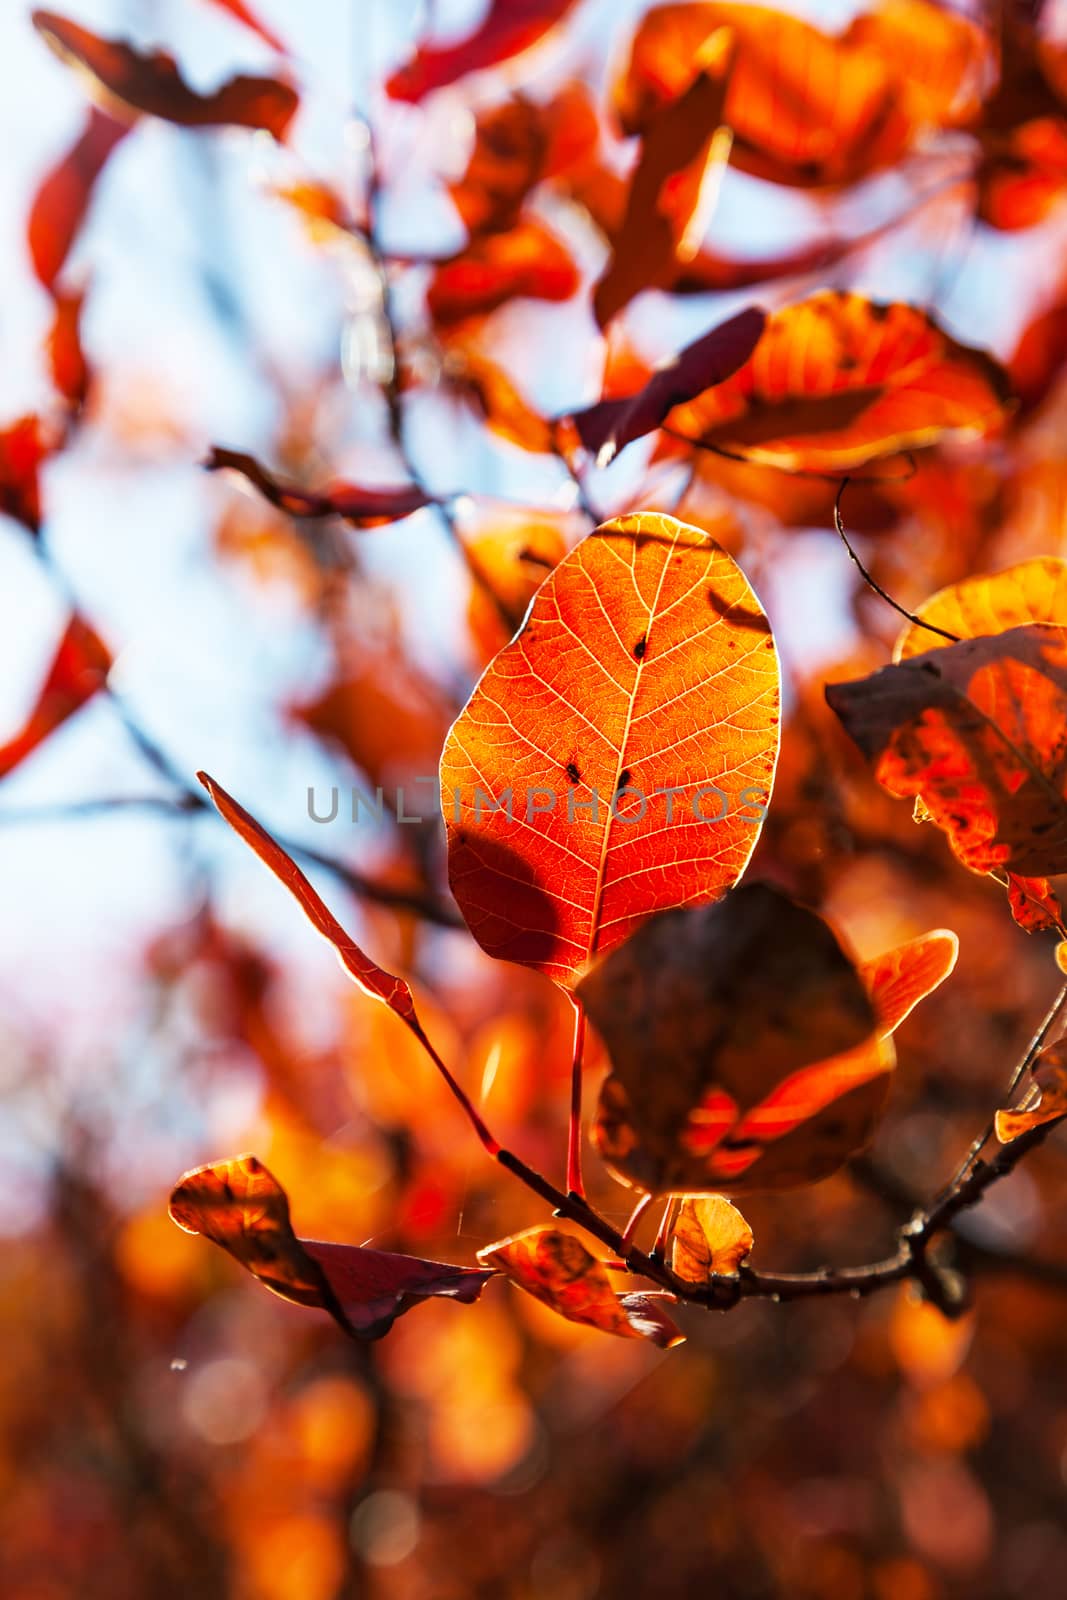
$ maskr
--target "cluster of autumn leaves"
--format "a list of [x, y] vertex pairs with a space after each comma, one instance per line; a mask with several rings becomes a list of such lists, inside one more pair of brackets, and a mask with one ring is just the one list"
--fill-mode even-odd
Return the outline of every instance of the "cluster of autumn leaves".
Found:
[[[794, 1187], [826, 1176], [868, 1141], [885, 1104], [894, 1061], [890, 1035], [917, 1002], [950, 975], [957, 956], [956, 936], [938, 929], [860, 967], [826, 920], [766, 884], [737, 885], [759, 829], [735, 812], [706, 823], [688, 811], [666, 816], [709, 782], [772, 781], [777, 747], [778, 670], [769, 623], [735, 561], [698, 530], [659, 514], [637, 514], [596, 529], [544, 581], [520, 633], [491, 663], [450, 733], [442, 761], [451, 885], [473, 935], [491, 955], [533, 967], [562, 985], [599, 1031], [611, 1058], [593, 1122], [594, 1145], [615, 1175], [645, 1195], [683, 1196], [670, 1256], [679, 1291], [738, 1266], [752, 1245], [743, 1218], [717, 1191]], [[1032, 926], [1063, 923], [1051, 884], [1011, 873], [1011, 863], [1061, 869], [1064, 709], [1051, 713], [1064, 625], [1033, 618], [1062, 584], [1061, 564], [1044, 561], [937, 594], [900, 639], [898, 665], [827, 692], [846, 724], [868, 748], [887, 730], [878, 776], [891, 793], [915, 795], [971, 870], [1006, 874], [1016, 912]], [[484, 1273], [351, 1247], [301, 1244], [291, 1232], [285, 1195], [253, 1157], [199, 1168], [180, 1181], [171, 1208], [180, 1225], [214, 1238], [278, 1293], [325, 1307], [352, 1330], [375, 1335], [426, 1294], [472, 1299], [495, 1270], [571, 1319], [669, 1345], [679, 1336], [662, 1299], [617, 1292], [602, 1261], [557, 1227], [536, 1228], [480, 1252]], [[431, 1052], [406, 983], [377, 967], [344, 932], [295, 865], [257, 823], [212, 780], [204, 779], [221, 812], [291, 890], [357, 983], [399, 1015]], [[1053, 1046], [1018, 1107], [1000, 1113], [998, 1135], [1006, 1141], [1064, 1111], [1067, 1077]], [[528, 820], [487, 804], [505, 786], [567, 784], [574, 804]], [[943, 634], [997, 628], [929, 651], [917, 649], [935, 616]], [[598, 806], [596, 799], [639, 790], [656, 804]], [[491, 1153], [500, 1151], [484, 1124], [478, 1130]]]
[[[738, 563], [701, 530], [656, 512], [608, 521], [550, 567], [515, 638], [493, 658], [447, 739], [441, 765], [452, 891], [474, 938], [492, 956], [529, 966], [562, 986], [601, 1034], [610, 1056], [591, 1131], [610, 1170], [644, 1196], [682, 1197], [668, 1249], [676, 1293], [741, 1267], [753, 1243], [742, 1217], [718, 1192], [809, 1183], [834, 1170], [869, 1139], [890, 1087], [893, 1028], [953, 969], [956, 938], [940, 929], [860, 967], [825, 920], [762, 884], [739, 884], [759, 835], [758, 819], [736, 807], [709, 821], [692, 803], [708, 788], [771, 797], [778, 749], [779, 670], [770, 624]], [[516, 298], [569, 300], [581, 281], [568, 247], [528, 205], [546, 182], [580, 206], [606, 240], [609, 259], [591, 297], [597, 324], [606, 330], [641, 291], [731, 289], [829, 265], [857, 242], [837, 239], [769, 262], [731, 262], [703, 245], [716, 185], [727, 163], [777, 185], [835, 191], [887, 170], [932, 141], [959, 139], [971, 155], [981, 218], [1005, 229], [1037, 222], [1066, 182], [1063, 49], [1030, 23], [1009, 18], [998, 47], [978, 24], [921, 0], [889, 0], [835, 36], [761, 6], [656, 5], [641, 20], [611, 94], [614, 121], [638, 152], [628, 180], [606, 158], [599, 110], [578, 84], [539, 104], [519, 96], [478, 114], [469, 165], [449, 191], [470, 238], [462, 250], [432, 265], [425, 300], [446, 379], [512, 444], [600, 465], [650, 435], [657, 461], [703, 451], [767, 469], [841, 476], [872, 465], [889, 479], [911, 470], [910, 454], [953, 434], [995, 436], [1021, 398], [1033, 404], [1055, 367], [1054, 337], [1006, 369], [914, 307], [826, 289], [774, 311], [746, 308], [650, 371], [633, 359], [607, 378], [600, 402], [545, 419], [517, 392], [486, 346], [485, 318]], [[1066, 932], [1056, 879], [1067, 872], [1067, 604], [1062, 563], [1046, 560], [952, 586], [923, 605], [883, 671], [827, 691], [831, 705], [887, 789], [943, 831], [962, 866], [1002, 879], [1022, 926]], [[172, 1197], [174, 1219], [220, 1244], [278, 1294], [328, 1310], [349, 1332], [374, 1338], [428, 1295], [473, 1300], [498, 1272], [573, 1320], [670, 1345], [678, 1336], [660, 1295], [619, 1293], [607, 1264], [569, 1233], [543, 1227], [486, 1248], [476, 1269], [297, 1238], [284, 1192], [253, 1156], [187, 1173]], [[76, 147], [40, 186], [28, 234], [37, 277], [56, 302], [50, 349], [54, 386], [75, 419], [89, 381], [77, 334], [80, 303], [61, 275], [104, 161], [140, 115], [194, 127], [233, 124], [287, 139], [300, 97], [286, 77], [237, 77], [206, 96], [189, 89], [172, 58], [105, 39], [43, 10], [34, 19], [45, 40], [91, 84], [96, 103]], [[422, 46], [386, 85], [391, 97], [412, 102], [547, 39], [572, 0], [494, 1], [476, 33], [452, 46]], [[423, 485], [291, 484], [244, 452], [216, 447], [205, 465], [238, 472], [282, 512], [374, 528], [434, 503]], [[220, 811], [292, 891], [357, 983], [399, 1015], [454, 1084], [418, 1020], [409, 987], [361, 952], [283, 850], [216, 783], [206, 783]], [[80, 618], [73, 618], [28, 726], [0, 756], [7, 771], [106, 680], [108, 653]], [[62, 443], [29, 418], [2, 437], [4, 508], [38, 528], [37, 467]], [[1067, 1076], [1053, 1051], [997, 1131], [1012, 1138], [1067, 1106]], [[308, 218], [376, 248], [371, 222], [350, 222], [333, 193], [314, 183], [287, 194]], [[540, 787], [566, 802], [529, 818], [521, 798]], [[476, 799], [518, 792], [519, 817]], [[215, 0], [277, 47], [246, 7]], [[396, 394], [418, 381], [401, 348]], [[490, 1153], [500, 1147], [455, 1085]]]

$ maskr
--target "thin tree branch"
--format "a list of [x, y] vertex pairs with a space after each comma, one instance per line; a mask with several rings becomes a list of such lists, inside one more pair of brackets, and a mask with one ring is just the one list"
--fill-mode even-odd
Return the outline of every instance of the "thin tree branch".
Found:
[[910, 622], [952, 643], [961, 642], [958, 636], [924, 620], [901, 605], [880, 585], [865, 566], [847, 537], [841, 513], [842, 496], [852, 479], [847, 476], [841, 482], [835, 500], [833, 513], [835, 528], [849, 556], [858, 569], [865, 583], [900, 615]]

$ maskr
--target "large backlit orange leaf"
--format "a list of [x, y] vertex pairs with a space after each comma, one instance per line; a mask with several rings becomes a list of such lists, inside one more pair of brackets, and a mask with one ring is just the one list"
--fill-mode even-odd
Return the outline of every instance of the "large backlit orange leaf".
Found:
[[598, 323], [602, 328], [641, 291], [673, 286], [681, 264], [695, 258], [707, 229], [723, 167], [733, 138], [723, 121], [734, 45], [732, 32], [725, 27], [712, 34], [699, 51], [699, 71], [683, 95], [656, 115], [642, 136], [639, 158], [630, 182], [625, 211], [615, 236], [609, 265], [595, 289], [593, 303]]
[[1022, 1096], [1017, 1105], [1010, 1109], [997, 1111], [995, 1119], [995, 1134], [1000, 1143], [1007, 1144], [1038, 1127], [1067, 1116], [1067, 1044], [1062, 1040], [1044, 1048], [1038, 1056]]
[[616, 108], [626, 132], [642, 132], [663, 106], [681, 98], [693, 82], [700, 48], [717, 27], [729, 26], [737, 35], [737, 53], [726, 106], [726, 120], [735, 133], [731, 162], [773, 182], [807, 186], [841, 186], [890, 166], [902, 155], [925, 124], [956, 121], [973, 108], [980, 70], [988, 61], [989, 49], [979, 28], [920, 0], [899, 0], [856, 22], [844, 36], [828, 36], [800, 18], [757, 5], [705, 3], [666, 4], [649, 9], [637, 29], [627, 67], [615, 91]]
[[31, 714], [20, 731], [0, 747], [0, 777], [4, 777], [39, 746], [60, 726], [104, 686], [111, 661], [108, 651], [94, 631], [79, 616], [73, 616], [68, 624]]
[[369, 528], [387, 524], [412, 514], [429, 503], [427, 494], [415, 485], [406, 485], [384, 488], [366, 488], [346, 482], [336, 482], [319, 491], [307, 490], [281, 479], [266, 469], [249, 454], [214, 446], [203, 464], [208, 471], [233, 470], [250, 482], [269, 503], [293, 516], [315, 518], [338, 516], [358, 527]]
[[398, 1317], [427, 1298], [448, 1297], [468, 1304], [476, 1300], [492, 1271], [428, 1261], [369, 1248], [299, 1239], [292, 1228], [287, 1194], [255, 1155], [245, 1155], [192, 1169], [181, 1177], [170, 1198], [170, 1216], [184, 1231], [202, 1235], [223, 1248], [272, 1292], [297, 1304], [326, 1310], [348, 1334], [367, 1339], [383, 1337]]
[[28, 246], [36, 275], [44, 287], [52, 290], [86, 216], [95, 184], [112, 151], [129, 130], [129, 124], [94, 106], [90, 110], [84, 129], [71, 149], [51, 168], [38, 187], [31, 206], [27, 227]]
[[873, 1004], [879, 1029], [883, 1036], [893, 1033], [919, 1002], [935, 990], [954, 970], [958, 956], [959, 942], [956, 934], [949, 930], [939, 929], [920, 936], [860, 965], [859, 970]]
[[923, 813], [945, 832], [956, 858], [975, 873], [1004, 872], [1041, 877], [1067, 872], [1067, 744], [1062, 733], [1067, 723], [1067, 628], [1045, 624], [1029, 624], [915, 654], [860, 681], [826, 686], [826, 699], [865, 754], [876, 762], [876, 777], [890, 793], [920, 800]]
[[105, 109], [147, 114], [185, 126], [216, 126], [235, 125], [265, 130], [281, 141], [298, 107], [299, 98], [292, 86], [278, 79], [243, 75], [234, 77], [209, 94], [201, 95], [186, 84], [173, 57], [162, 51], [144, 54], [122, 41], [107, 40], [59, 14], [42, 9], [32, 12], [34, 25], [53, 51], [88, 83], [91, 94], [103, 98]]
[[606, 1268], [573, 1236], [552, 1227], [533, 1228], [478, 1251], [479, 1260], [508, 1277], [511, 1281], [567, 1319], [622, 1337], [647, 1339], [664, 1349], [681, 1343], [684, 1337], [654, 1297], [637, 1294], [621, 1296], [615, 1292]]
[[745, 1218], [723, 1195], [687, 1197], [682, 1201], [673, 1229], [670, 1266], [675, 1275], [687, 1283], [704, 1284], [714, 1275], [735, 1274], [754, 1246], [753, 1232]]
[[583, 978], [576, 991], [608, 1048], [612, 1068], [601, 1089], [593, 1133], [600, 1155], [623, 1181], [655, 1194], [791, 1187], [827, 1176], [867, 1142], [882, 1109], [894, 1060], [891, 1043], [883, 1036], [863, 978], [824, 919], [763, 884], [742, 887], [711, 906], [666, 913], [648, 922]]
[[745, 459], [794, 470], [835, 473], [899, 451], [931, 444], [948, 432], [983, 433], [1003, 419], [1010, 392], [1007, 376], [990, 355], [952, 340], [928, 314], [907, 304], [881, 304], [852, 293], [825, 291], [771, 314], [750, 359], [730, 378], [669, 412], [665, 426], [685, 438]]
[[490, 312], [516, 298], [526, 297], [551, 301], [567, 300], [576, 290], [580, 281], [577, 267], [565, 246], [552, 232], [534, 220], [521, 221], [507, 233], [475, 237], [463, 252], [436, 267], [427, 291], [427, 306], [437, 326], [446, 327]]
[[417, 102], [434, 89], [450, 84], [469, 73], [490, 68], [519, 54], [534, 45], [560, 21], [575, 0], [490, 0], [488, 11], [477, 30], [457, 43], [438, 46], [422, 43], [409, 61], [391, 76], [386, 91], [395, 99]]
[[778, 747], [779, 667], [768, 621], [740, 568], [706, 533], [661, 514], [643, 513], [608, 522], [581, 542], [543, 583], [520, 634], [492, 661], [450, 733], [441, 761], [442, 796], [448, 833], [450, 884], [471, 931], [491, 955], [534, 967], [567, 987], [654, 911], [716, 899], [736, 882], [752, 853], [771, 786]]

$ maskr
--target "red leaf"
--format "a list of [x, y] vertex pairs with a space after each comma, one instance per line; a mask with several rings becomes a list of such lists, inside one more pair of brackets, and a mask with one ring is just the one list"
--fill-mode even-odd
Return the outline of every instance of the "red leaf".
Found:
[[673, 360], [657, 368], [642, 389], [629, 397], [605, 400], [574, 415], [572, 419], [583, 445], [597, 456], [599, 465], [606, 465], [624, 446], [658, 428], [672, 408], [723, 382], [745, 364], [758, 344], [768, 318], [760, 308], [750, 307], [714, 328], [681, 351]]
[[508, 233], [477, 237], [463, 252], [436, 267], [427, 292], [427, 306], [436, 324], [445, 326], [488, 313], [515, 298], [526, 297], [554, 301], [566, 300], [577, 290], [580, 280], [577, 268], [565, 246], [541, 224], [530, 220], [520, 223]]
[[408, 984], [402, 979], [386, 972], [363, 953], [332, 914], [298, 866], [255, 818], [205, 772], [196, 775], [225, 820], [252, 849], [296, 899], [315, 928], [334, 948], [343, 966], [366, 993], [382, 1001], [408, 1024], [419, 1038], [423, 1037]]
[[18, 420], [0, 433], [0, 511], [22, 522], [31, 532], [37, 533], [40, 523], [39, 468], [51, 452], [43, 439], [40, 420], [32, 415]]
[[22, 730], [5, 745], [0, 746], [0, 777], [6, 776], [103, 686], [111, 663], [110, 655], [96, 634], [79, 617], [73, 616], [69, 623], [33, 710]]
[[295, 1303], [327, 1310], [347, 1333], [370, 1340], [384, 1336], [398, 1317], [428, 1297], [448, 1297], [468, 1304], [476, 1300], [492, 1271], [438, 1263], [369, 1248], [297, 1239], [291, 1224], [288, 1197], [272, 1175], [253, 1154], [195, 1168], [184, 1174], [170, 1195], [170, 1216], [184, 1231], [203, 1235], [227, 1251], [271, 1291]]
[[95, 183], [114, 148], [129, 132], [129, 125], [94, 106], [90, 110], [83, 132], [70, 151], [52, 168], [39, 185], [31, 206], [27, 229], [29, 250], [37, 277], [45, 288], [52, 289], [85, 218]]
[[184, 82], [174, 58], [161, 50], [145, 55], [122, 41], [107, 40], [55, 13], [39, 9], [32, 14], [35, 27], [61, 60], [87, 75], [110, 102], [184, 126], [213, 126], [236, 125], [265, 130], [281, 141], [299, 105], [299, 98], [292, 86], [277, 79], [242, 75], [230, 79], [209, 95], [199, 95]]
[[454, 82], [468, 73], [492, 67], [519, 54], [540, 40], [569, 10], [575, 0], [490, 0], [489, 8], [480, 28], [455, 45], [421, 45], [410, 60], [388, 79], [387, 92], [394, 99], [417, 102], [433, 90]]
[[314, 518], [336, 515], [358, 527], [368, 528], [387, 524], [412, 514], [429, 503], [428, 495], [415, 485], [390, 488], [364, 488], [340, 480], [320, 491], [305, 490], [274, 475], [248, 454], [214, 446], [204, 464], [208, 471], [235, 470], [253, 484], [271, 504], [292, 516]]

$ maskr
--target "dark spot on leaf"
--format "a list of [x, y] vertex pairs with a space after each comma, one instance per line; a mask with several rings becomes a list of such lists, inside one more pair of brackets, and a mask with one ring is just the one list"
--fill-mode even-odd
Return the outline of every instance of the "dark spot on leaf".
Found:
[[572, 784], [578, 784], [580, 781], [580, 772], [575, 762], [571, 761], [566, 764], [566, 775]]
[[633, 648], [634, 658], [640, 661], [644, 658], [647, 647], [647, 637], [643, 634]]

